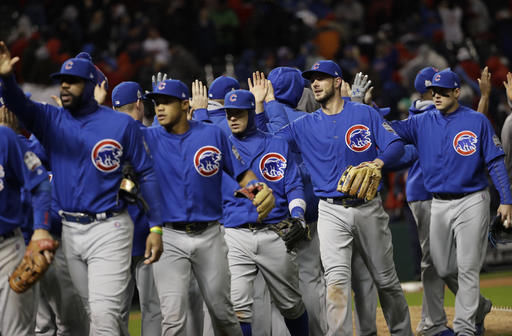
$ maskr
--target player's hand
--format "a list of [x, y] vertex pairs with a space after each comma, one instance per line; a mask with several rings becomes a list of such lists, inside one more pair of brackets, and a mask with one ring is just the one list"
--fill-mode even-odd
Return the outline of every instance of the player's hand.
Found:
[[341, 95], [341, 97], [350, 97], [351, 95], [351, 88], [349, 83], [343, 80], [342, 79], [342, 83], [340, 91]]
[[[35, 229], [33, 233], [31, 239], [32, 240], [37, 241], [35, 240], [48, 239], [53, 240], [53, 238], [49, 232], [47, 230], [43, 229]], [[51, 264], [53, 260], [55, 254], [51, 251], [45, 250], [43, 253], [48, 263]]]
[[352, 85], [352, 91], [351, 100], [353, 101], [362, 103], [365, 97], [366, 92], [369, 88], [371, 84], [371, 80], [368, 79], [368, 75], [364, 75], [361, 71], [355, 75], [354, 81]]
[[18, 121], [16, 116], [5, 106], [1, 107], [0, 108], [0, 125], [8, 127], [17, 132], [19, 131], [18, 126]]
[[488, 70], [487, 66], [482, 70], [480, 78], [477, 79], [481, 93], [481, 96], [484, 96], [489, 97], [490, 95], [492, 86], [491, 85], [491, 74]]
[[61, 97], [55, 96], [57, 95], [52, 95], [51, 97], [54, 102], [55, 102], [57, 106], [62, 107], [62, 102], [60, 98]]
[[497, 210], [497, 212], [500, 217], [504, 227], [508, 228], [512, 227], [512, 205], [510, 204], [500, 204], [500, 205]]
[[265, 99], [265, 103], [267, 103], [271, 101], [274, 101], [275, 99], [274, 89], [272, 84], [270, 80], [267, 80], [267, 84], [268, 90]]
[[367, 105], [371, 105], [373, 101], [373, 91], [374, 87], [372, 86], [366, 91], [363, 102]]
[[257, 193], [252, 201], [253, 205], [257, 207], [258, 217], [258, 222], [262, 222], [267, 216], [274, 207], [275, 205], [275, 198], [272, 191], [265, 183], [261, 183], [263, 188]]
[[[512, 102], [512, 73], [508, 72], [507, 75], [507, 79], [506, 83], [504, 80], [503, 85], [505, 86], [507, 98], [509, 102], [509, 106]], [[511, 106], [512, 108], [512, 105]]]
[[207, 109], [208, 107], [208, 98], [207, 87], [200, 80], [196, 79], [192, 84], [192, 96], [190, 106], [191, 110], [202, 109], [202, 108]]
[[147, 238], [146, 243], [146, 247], [144, 255], [145, 259], [144, 264], [150, 264], [158, 261], [163, 251], [162, 235], [158, 233], [150, 232]]
[[158, 72], [157, 75], [152, 75], [152, 90], [155, 91], [155, 89], [158, 85], [161, 82], [167, 80], [167, 74], [165, 73]]
[[248, 83], [249, 89], [254, 96], [256, 104], [263, 103], [267, 94], [268, 90], [268, 82], [265, 78], [265, 75], [261, 72], [257, 71], [253, 73], [252, 82], [250, 77], [248, 79]]
[[106, 89], [106, 86], [107, 82], [105, 79], [101, 84], [101, 85], [96, 84], [94, 91], [94, 98], [100, 105], [103, 104], [106, 98], [108, 93]]
[[10, 52], [7, 47], [3, 41], [0, 41], [0, 76], [6, 76], [12, 73], [14, 64], [18, 62], [20, 57], [16, 57], [12, 58]]

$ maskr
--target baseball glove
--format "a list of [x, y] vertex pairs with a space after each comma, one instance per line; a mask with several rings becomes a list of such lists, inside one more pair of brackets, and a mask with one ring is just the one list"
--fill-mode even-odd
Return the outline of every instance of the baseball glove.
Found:
[[305, 222], [304, 218], [294, 218], [290, 217], [276, 224], [272, 224], [270, 227], [282, 238], [285, 243], [288, 252], [292, 251], [296, 247], [297, 243], [303, 240], [311, 240], [309, 228]]
[[493, 248], [496, 248], [498, 244], [503, 244], [512, 243], [512, 227], [506, 228], [503, 223], [500, 216], [494, 216], [490, 223], [489, 227], [488, 240], [490, 244]]
[[364, 199], [368, 201], [373, 199], [376, 195], [381, 178], [382, 178], [381, 169], [378, 165], [372, 162], [364, 162], [356, 166], [348, 166], [347, 168], [343, 173], [338, 183], [337, 190], [345, 194], [359, 198]]
[[146, 212], [149, 210], [149, 206], [142, 196], [141, 197], [137, 176], [132, 165], [128, 162], [123, 164], [122, 172], [123, 176], [118, 193], [118, 197], [122, 198], [127, 202], [131, 204], [136, 204]]
[[28, 246], [27, 246], [25, 254], [21, 262], [9, 278], [9, 286], [17, 293], [22, 293], [29, 289], [30, 287], [42, 277], [50, 265], [43, 253], [45, 251], [49, 251], [53, 252], [57, 249], [59, 245], [58, 241], [51, 239], [42, 239], [38, 240], [31, 240]]
[[235, 197], [245, 197], [252, 201], [253, 205], [257, 206], [258, 217], [258, 221], [261, 222], [270, 212], [274, 207], [275, 203], [275, 199], [270, 188], [264, 183], [259, 182], [257, 183], [250, 184], [243, 188], [239, 189], [235, 192]]

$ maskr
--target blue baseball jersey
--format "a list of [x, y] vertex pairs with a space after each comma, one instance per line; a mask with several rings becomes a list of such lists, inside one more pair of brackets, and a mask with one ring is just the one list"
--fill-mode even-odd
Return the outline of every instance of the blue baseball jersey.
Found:
[[[294, 156], [290, 151], [287, 142], [283, 139], [260, 131], [256, 131], [241, 140], [232, 135], [228, 137], [233, 147], [232, 151], [253, 171], [260, 181], [265, 183], [272, 189], [275, 200], [275, 206], [263, 222], [270, 224], [276, 223], [290, 216], [288, 203], [296, 197], [304, 199], [302, 180]], [[257, 223], [258, 214], [255, 206], [247, 199], [234, 197], [233, 190], [237, 189], [238, 184], [229, 176], [223, 177], [224, 205], [223, 224], [227, 227], [236, 227], [246, 223]]]
[[436, 109], [432, 109], [420, 114], [414, 115], [405, 120], [392, 122], [393, 129], [406, 141], [415, 145], [418, 151], [419, 159], [423, 173], [424, 185], [429, 192], [436, 193], [457, 193], [472, 192], [484, 189], [488, 184], [486, 174], [486, 165], [496, 158], [505, 155], [500, 142], [489, 121], [484, 115], [461, 105], [455, 112], [445, 115]]
[[[124, 208], [124, 201], [118, 200], [117, 195], [122, 175], [121, 165], [126, 160], [132, 163], [136, 172], [144, 177], [140, 183], [154, 183], [154, 178], [151, 158], [142, 140], [142, 134], [136, 122], [129, 116], [106, 107], [91, 103], [85, 110], [72, 115], [68, 110], [47, 104], [37, 103], [26, 98], [13, 79], [9, 77], [4, 79], [6, 104], [20, 119], [31, 132], [38, 138], [48, 154], [53, 175], [56, 200], [64, 211], [96, 213], [107, 211], [116, 211]], [[151, 225], [161, 225], [159, 215], [154, 211]]]
[[170, 133], [160, 126], [151, 127], [143, 130], [153, 157], [156, 173], [162, 195], [162, 218], [164, 222], [187, 222], [220, 220], [222, 214], [222, 204], [221, 183], [223, 171], [236, 178], [248, 169], [240, 161], [234, 158], [231, 147], [226, 136], [221, 129], [214, 125], [195, 121], [189, 121], [190, 129], [184, 134], [176, 134]]
[[297, 119], [280, 130], [277, 134], [294, 143], [300, 151], [310, 174], [316, 197], [338, 197], [344, 195], [336, 190], [339, 179], [348, 165], [357, 165], [362, 162], [374, 160], [378, 155], [379, 147], [383, 152], [393, 141], [400, 141], [400, 139], [383, 119], [377, 111], [366, 105], [345, 101], [343, 110], [339, 113], [334, 115], [326, 115], [321, 109]]
[[[0, 234], [4, 234], [22, 226], [26, 220], [25, 215], [22, 210], [22, 189], [32, 190], [45, 179], [48, 179], [48, 175], [45, 169], [40, 164], [37, 157], [27, 151], [23, 151], [20, 141], [11, 129], [0, 125], [0, 146], [2, 149], [0, 152]], [[42, 223], [35, 223], [33, 228], [47, 228], [40, 225]]]

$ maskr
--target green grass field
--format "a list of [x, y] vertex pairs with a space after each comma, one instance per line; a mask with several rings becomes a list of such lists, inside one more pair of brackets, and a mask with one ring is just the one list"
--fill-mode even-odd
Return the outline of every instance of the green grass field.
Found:
[[[481, 293], [486, 297], [492, 300], [494, 307], [507, 307], [512, 308], [512, 286], [497, 286], [493, 287], [485, 287], [481, 288]], [[140, 336], [140, 311], [136, 310], [131, 311], [129, 329], [131, 336]], [[417, 292], [413, 293], [406, 293], [406, 299], [410, 307], [411, 306], [420, 306], [422, 301], [422, 292]], [[497, 272], [495, 273], [487, 273], [481, 275], [481, 280], [489, 279], [512, 278], [512, 272]], [[445, 291], [445, 307], [454, 307], [455, 296], [448, 290]]]

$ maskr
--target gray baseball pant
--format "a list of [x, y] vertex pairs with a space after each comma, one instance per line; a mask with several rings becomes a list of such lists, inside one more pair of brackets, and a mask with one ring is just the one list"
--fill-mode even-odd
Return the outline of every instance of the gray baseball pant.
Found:
[[153, 267], [154, 277], [161, 305], [163, 321], [162, 329], [163, 335], [187, 335], [186, 329], [189, 306], [190, 275], [193, 271], [211, 316], [214, 331], [216, 336], [222, 335], [231, 336], [242, 335], [241, 329], [233, 309], [230, 297], [230, 274], [227, 257], [228, 249], [222, 233], [218, 223], [214, 223], [201, 233], [189, 233], [164, 227], [163, 232], [164, 251], [160, 259]]
[[36, 321], [36, 335], [40, 335], [51, 336], [55, 335], [64, 336], [85, 336], [89, 334], [89, 318], [80, 297], [71, 280], [63, 249], [61, 246], [56, 252], [52, 263], [42, 278], [39, 283], [39, 296]]
[[489, 209], [490, 203], [490, 193], [486, 189], [455, 200], [442, 200], [434, 198], [431, 205], [430, 238], [430, 253], [437, 273], [443, 278], [457, 274], [458, 280], [458, 288], [455, 303], [455, 315], [453, 323], [454, 331], [461, 334], [473, 335], [476, 331], [475, 326], [479, 305], [482, 300], [479, 291], [479, 274], [486, 254], [488, 228], [490, 217]]
[[18, 265], [23, 257], [25, 252], [25, 244], [20, 229], [16, 229], [15, 236], [4, 240], [0, 241], [0, 336], [21, 336], [34, 335], [36, 306], [36, 291], [33, 287], [21, 294], [16, 293], [9, 287], [8, 277]]
[[356, 244], [376, 285], [384, 315], [391, 335], [412, 335], [408, 306], [395, 270], [391, 237], [391, 233], [388, 226], [389, 217], [384, 210], [379, 196], [371, 201], [356, 207], [345, 207], [341, 205], [332, 204], [320, 199], [319, 210], [318, 229], [322, 262], [324, 267], [327, 287], [327, 319], [329, 327], [328, 335], [352, 335], [351, 278], [352, 245]]
[[63, 220], [62, 243], [72, 281], [81, 297], [87, 312], [90, 316], [90, 334], [95, 336], [104, 335], [128, 335], [128, 331], [122, 317], [122, 312], [127, 301], [133, 236], [133, 223], [128, 212], [125, 211], [118, 215], [101, 221], [96, 221], [90, 224], [81, 224]]

